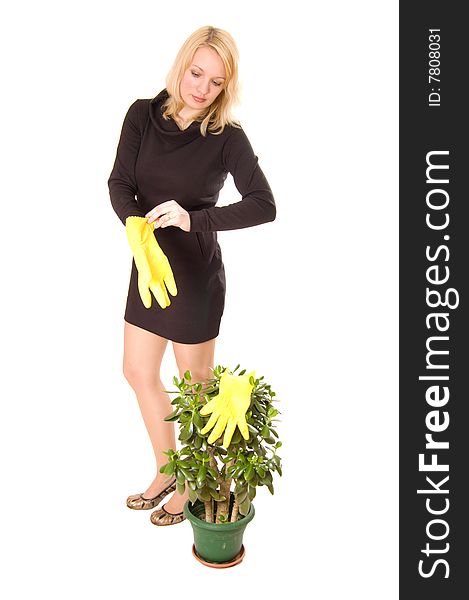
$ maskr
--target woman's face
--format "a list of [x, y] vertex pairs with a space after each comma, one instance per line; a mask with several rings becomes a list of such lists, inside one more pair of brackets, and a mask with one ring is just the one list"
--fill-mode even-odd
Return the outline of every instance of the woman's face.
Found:
[[[207, 108], [217, 97], [223, 89], [225, 83], [226, 73], [223, 62], [217, 52], [211, 48], [207, 47], [200, 47], [195, 53], [192, 62], [186, 70], [180, 84], [180, 93], [187, 108], [193, 109], [197, 112]], [[198, 99], [202, 100], [200, 103]]]

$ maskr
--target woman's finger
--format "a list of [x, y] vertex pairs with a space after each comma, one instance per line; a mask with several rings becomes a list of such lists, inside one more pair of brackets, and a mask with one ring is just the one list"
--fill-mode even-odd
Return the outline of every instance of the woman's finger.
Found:
[[180, 222], [180, 215], [179, 215], [175, 213], [171, 213], [170, 215], [163, 218], [162, 220], [161, 227], [174, 226], [179, 226]]
[[174, 200], [170, 200], [162, 203], [156, 206], [147, 213], [146, 213], [145, 217], [147, 217], [162, 214], [166, 212], [176, 205], [179, 206]]
[[177, 225], [178, 217], [179, 216], [175, 213], [171, 212], [161, 216], [155, 224], [155, 228], [161, 227], [165, 227], [171, 225]]

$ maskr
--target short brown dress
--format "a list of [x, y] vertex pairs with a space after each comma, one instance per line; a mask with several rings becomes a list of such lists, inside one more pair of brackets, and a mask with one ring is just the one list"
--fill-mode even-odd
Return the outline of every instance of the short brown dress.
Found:
[[[208, 133], [205, 138], [200, 131], [200, 122], [194, 120], [187, 129], [181, 130], [174, 119], [163, 119], [164, 102], [169, 96], [165, 88], [155, 98], [136, 100], [127, 111], [123, 124], [114, 165], [108, 181], [111, 204], [123, 224], [128, 216], [143, 216], [157, 205], [173, 199], [189, 213], [191, 222], [190, 232], [171, 226], [155, 229], [154, 234], [172, 268], [178, 291], [176, 296], [169, 295], [171, 304], [162, 310], [153, 295], [151, 308], [144, 307], [138, 291], [136, 266], [133, 257], [124, 319], [128, 322], [172, 341], [189, 344], [200, 343], [218, 336], [225, 300], [226, 283], [221, 251], [216, 231], [239, 229], [273, 221], [276, 216], [276, 206], [271, 189], [258, 163], [258, 159], [243, 129], [228, 124], [220, 135]], [[240, 201], [224, 207], [215, 206], [228, 173], [232, 174], [235, 185], [242, 197]]]

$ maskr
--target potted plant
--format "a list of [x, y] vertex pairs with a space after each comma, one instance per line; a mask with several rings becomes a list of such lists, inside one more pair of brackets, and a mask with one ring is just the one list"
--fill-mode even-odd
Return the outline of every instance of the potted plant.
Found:
[[[178, 493], [183, 493], [187, 482], [189, 498], [184, 507], [184, 514], [193, 527], [194, 537], [193, 553], [203, 563], [212, 566], [230, 566], [241, 561], [244, 555], [242, 540], [244, 529], [254, 516], [253, 500], [256, 494], [256, 487], [265, 485], [274, 495], [272, 476], [275, 471], [282, 475], [281, 460], [276, 451], [282, 446], [275, 425], [279, 411], [273, 406], [275, 393], [262, 377], [256, 379], [253, 373], [245, 375], [246, 369], [236, 373], [240, 365], [231, 371], [219, 365], [212, 369], [214, 376], [205, 383], [191, 383], [191, 373], [187, 370], [182, 379], [174, 377], [173, 381], [178, 389], [176, 398], [171, 401], [175, 408], [164, 420], [179, 423], [181, 448], [178, 452], [171, 449], [165, 452], [169, 460], [159, 471], [176, 477]], [[221, 397], [220, 383], [226, 381], [226, 377], [248, 380], [250, 385], [241, 421], [236, 427], [222, 418], [209, 433], [216, 416], [213, 412], [211, 417], [206, 416], [214, 400]]]

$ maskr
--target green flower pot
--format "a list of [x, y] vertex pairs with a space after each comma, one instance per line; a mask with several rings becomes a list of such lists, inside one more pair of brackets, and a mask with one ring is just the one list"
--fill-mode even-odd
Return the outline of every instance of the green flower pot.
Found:
[[208, 523], [204, 520], [205, 516], [205, 508], [203, 503], [198, 500], [192, 506], [189, 500], [185, 504], [183, 509], [184, 515], [191, 523], [193, 529], [195, 550], [198, 556], [207, 562], [216, 563], [226, 563], [230, 562], [240, 553], [242, 545], [244, 531], [248, 523], [253, 519], [255, 512], [252, 502], [248, 514], [239, 520], [232, 523]]

